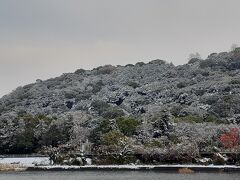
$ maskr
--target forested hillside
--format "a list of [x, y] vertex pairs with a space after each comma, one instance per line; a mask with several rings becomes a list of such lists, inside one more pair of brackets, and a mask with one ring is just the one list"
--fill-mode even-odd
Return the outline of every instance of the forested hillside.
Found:
[[0, 99], [0, 153], [23, 153], [44, 152], [53, 150], [66, 152], [78, 150], [83, 143], [91, 144], [91, 152], [105, 158], [96, 160], [99, 164], [112, 162], [123, 163], [137, 161], [128, 155], [139, 154], [143, 155], [141, 160], [147, 162], [189, 162], [200, 157], [199, 152], [240, 151], [240, 135], [239, 131], [240, 117], [240, 49], [236, 47], [235, 51], [210, 54], [206, 60], [194, 58], [184, 65], [175, 66], [162, 60], [153, 60], [148, 63], [140, 62], [134, 65], [118, 66], [107, 65], [90, 70], [78, 69], [73, 73], [69, 73], [44, 81], [38, 79], [35, 83], [20, 87], [9, 94]]

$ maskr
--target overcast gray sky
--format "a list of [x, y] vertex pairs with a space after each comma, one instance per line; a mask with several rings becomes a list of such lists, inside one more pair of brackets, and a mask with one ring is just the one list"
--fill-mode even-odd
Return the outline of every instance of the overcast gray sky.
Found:
[[37, 79], [45, 79], [57, 76], [67, 72], [72, 72], [79, 68], [83, 68], [87, 69], [106, 64], [122, 64], [135, 63], [139, 61], [143, 61], [147, 62], [153, 59], [163, 59], [176, 64], [182, 64], [187, 62], [188, 55], [193, 52], [198, 52], [204, 57], [213, 52], [228, 51], [233, 43], [240, 44], [240, 22], [239, 24], [240, 13], [239, 9], [240, 5], [240, 0], [0, 0], [0, 97], [5, 94], [10, 92], [17, 87], [23, 85], [33, 82]]

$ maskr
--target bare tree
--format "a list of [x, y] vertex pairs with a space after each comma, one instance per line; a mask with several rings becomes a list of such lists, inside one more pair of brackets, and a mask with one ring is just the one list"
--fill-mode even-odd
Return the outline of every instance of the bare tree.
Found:
[[190, 54], [188, 59], [190, 60], [194, 58], [199, 59], [201, 59], [201, 57], [200, 53], [196, 52], [197, 53], [192, 53]]
[[231, 46], [231, 47], [230, 51], [234, 51], [238, 46], [237, 44], [233, 43]]

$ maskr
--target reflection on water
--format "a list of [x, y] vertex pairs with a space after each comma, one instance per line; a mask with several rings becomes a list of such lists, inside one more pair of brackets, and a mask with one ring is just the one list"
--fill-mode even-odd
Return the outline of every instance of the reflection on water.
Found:
[[166, 173], [147, 172], [139, 171], [116, 171], [118, 172], [110, 171], [88, 171], [80, 172], [82, 171], [74, 172], [64, 172], [22, 172], [0, 173], [0, 180], [149, 180], [204, 180], [239, 180], [240, 176], [240, 173], [202, 173], [188, 174]]

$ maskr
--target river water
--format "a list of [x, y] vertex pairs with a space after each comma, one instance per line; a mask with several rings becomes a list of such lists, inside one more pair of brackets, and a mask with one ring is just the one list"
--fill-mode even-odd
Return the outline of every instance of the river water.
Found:
[[0, 180], [240, 180], [240, 173], [199, 173], [190, 174], [168, 173], [164, 173], [137, 171], [81, 171], [67, 171], [47, 172], [40, 171], [36, 172], [18, 172], [0, 173]]

